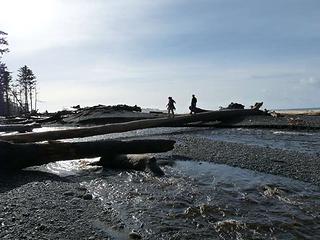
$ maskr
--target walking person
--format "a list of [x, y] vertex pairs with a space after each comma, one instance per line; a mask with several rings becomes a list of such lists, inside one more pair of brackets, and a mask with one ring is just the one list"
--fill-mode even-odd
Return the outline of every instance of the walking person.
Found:
[[194, 94], [192, 95], [191, 106], [189, 107], [190, 111], [190, 114], [197, 113], [195, 111], [196, 109], [197, 99]]
[[168, 102], [167, 106], [169, 118], [170, 117], [172, 113], [172, 117], [174, 117], [174, 110], [176, 109], [174, 105], [176, 103], [173, 99], [172, 97], [168, 97]]

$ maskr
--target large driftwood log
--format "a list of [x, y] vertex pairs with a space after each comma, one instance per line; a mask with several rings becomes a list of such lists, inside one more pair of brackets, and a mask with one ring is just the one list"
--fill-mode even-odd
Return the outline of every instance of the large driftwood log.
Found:
[[146, 153], [165, 152], [173, 149], [175, 141], [158, 139], [159, 140], [137, 140], [125, 141], [107, 140], [87, 142], [73, 142], [69, 143], [63, 142], [54, 142], [35, 144], [36, 143], [20, 144], [15, 144], [3, 141], [0, 141], [0, 170], [15, 170], [33, 166], [40, 165], [60, 160], [68, 160], [104, 156], [133, 153], [136, 154]]
[[222, 121], [228, 119], [234, 119], [243, 116], [265, 114], [261, 111], [257, 110], [246, 109], [241, 110], [229, 110], [215, 111], [202, 113], [191, 115], [177, 116], [173, 118], [162, 118], [142, 120], [121, 123], [102, 125], [104, 126], [87, 127], [46, 132], [31, 133], [19, 134], [7, 136], [0, 136], [0, 140], [16, 142], [33, 142], [49, 140], [76, 138], [87, 137], [97, 135], [107, 134], [114, 133], [130, 131], [140, 129], [152, 128], [157, 127], [168, 127], [177, 126], [189, 123], [203, 121], [201, 122], [211, 121], [215, 121], [217, 120]]
[[193, 113], [198, 113], [209, 112], [209, 110], [202, 109], [197, 107], [191, 107], [190, 105], [189, 110]]
[[0, 132], [31, 132], [34, 128], [38, 128], [42, 126], [39, 124], [28, 124], [24, 125], [18, 124], [11, 124], [9, 125], [0, 125]]
[[162, 176], [165, 174], [162, 170], [158, 165], [155, 157], [146, 155], [136, 154], [124, 154], [120, 155], [109, 155], [103, 156], [99, 159], [101, 160], [95, 164], [108, 168], [115, 169], [130, 169], [140, 171], [146, 171], [151, 173], [157, 176]]

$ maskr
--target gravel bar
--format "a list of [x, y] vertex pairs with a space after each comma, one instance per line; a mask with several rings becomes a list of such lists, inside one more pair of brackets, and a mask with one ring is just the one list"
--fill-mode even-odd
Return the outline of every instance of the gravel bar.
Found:
[[175, 148], [171, 154], [176, 159], [187, 159], [199, 161], [207, 161], [237, 167], [243, 168], [270, 174], [279, 175], [307, 182], [318, 185], [320, 185], [320, 156], [286, 150], [264, 147], [248, 145], [237, 143], [226, 142], [209, 140], [198, 136], [186, 135], [179, 134], [175, 136], [171, 135], [170, 138], [177, 141]]

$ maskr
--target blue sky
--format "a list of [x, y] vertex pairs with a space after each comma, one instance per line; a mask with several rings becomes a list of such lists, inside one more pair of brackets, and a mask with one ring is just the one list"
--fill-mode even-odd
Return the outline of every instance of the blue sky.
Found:
[[0, 16], [0, 29], [8, 33], [11, 52], [4, 57], [11, 71], [15, 72], [21, 66], [28, 65], [38, 77], [39, 85], [40, 110], [56, 110], [78, 104], [85, 106], [100, 104], [104, 105], [123, 103], [164, 109], [167, 102], [167, 97], [171, 96], [176, 100], [178, 112], [186, 112], [193, 92], [197, 96], [199, 107], [214, 109], [226, 105], [232, 101], [242, 103], [248, 106], [257, 101], [265, 101], [265, 108], [282, 108], [319, 107], [320, 73], [320, 1], [316, 0], [194, 0], [67, 0], [0, 0], [2, 12]]

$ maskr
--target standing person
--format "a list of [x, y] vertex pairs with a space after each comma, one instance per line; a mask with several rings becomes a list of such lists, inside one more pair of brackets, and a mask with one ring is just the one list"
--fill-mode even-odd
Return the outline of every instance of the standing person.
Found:
[[192, 95], [191, 106], [189, 107], [190, 111], [190, 114], [195, 113], [197, 112], [195, 112], [197, 101], [197, 99], [194, 94]]
[[170, 117], [170, 113], [172, 113], [172, 117], [174, 117], [174, 110], [176, 109], [174, 105], [176, 102], [171, 98], [173, 97], [168, 97], [168, 102], [167, 106], [168, 112], [169, 117]]

